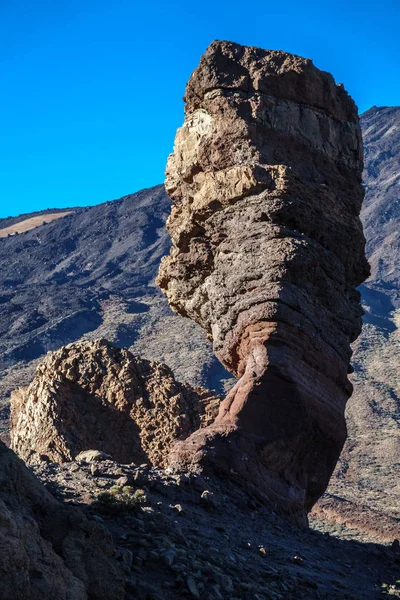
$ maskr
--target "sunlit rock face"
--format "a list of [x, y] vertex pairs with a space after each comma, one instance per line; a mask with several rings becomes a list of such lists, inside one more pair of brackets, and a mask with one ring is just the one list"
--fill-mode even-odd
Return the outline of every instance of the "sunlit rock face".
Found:
[[216, 40], [209, 47], [186, 85], [186, 119], [176, 135], [175, 147], [166, 167], [166, 188], [174, 204], [167, 224], [173, 243], [170, 255], [163, 259], [157, 280], [175, 311], [201, 324], [212, 341], [217, 358], [239, 379], [222, 404], [216, 421], [177, 445], [170, 458], [172, 467], [228, 474], [256, 488], [258, 493], [274, 502], [300, 524], [305, 524], [307, 513], [326, 487], [346, 437], [344, 410], [352, 389], [347, 377], [351, 353], [350, 344], [360, 333], [362, 312], [356, 287], [367, 277], [369, 269], [364, 254], [365, 242], [359, 215], [364, 193], [361, 184], [362, 166], [362, 142], [356, 106], [342, 86], [336, 85], [331, 75], [318, 70], [310, 60], [278, 51], [269, 51]]
[[67, 462], [73, 460], [82, 452], [93, 449], [107, 454], [122, 463], [149, 463], [156, 466], [165, 466], [173, 443], [186, 438], [194, 431], [209, 424], [217, 414], [220, 398], [214, 394], [202, 388], [194, 388], [176, 381], [171, 370], [165, 364], [145, 360], [133, 355], [126, 349], [119, 349], [103, 338], [92, 342], [83, 341], [63, 347], [51, 353], [39, 364], [34, 378], [30, 385], [13, 391], [11, 401], [11, 447], [28, 464], [35, 464], [44, 455], [54, 462]]

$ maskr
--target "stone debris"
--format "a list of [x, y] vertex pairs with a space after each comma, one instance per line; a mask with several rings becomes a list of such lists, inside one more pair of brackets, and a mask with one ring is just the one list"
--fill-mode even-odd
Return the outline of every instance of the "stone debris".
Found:
[[87, 462], [85, 463], [99, 462], [104, 460], [108, 460], [112, 458], [110, 455], [104, 453], [97, 450], [87, 450], [79, 453], [74, 459], [78, 462]]
[[[94, 477], [87, 462], [58, 464], [50, 461], [36, 462], [32, 468], [39, 479], [67, 506], [78, 505], [89, 521], [105, 527], [112, 535], [115, 559], [125, 582], [124, 595], [115, 594], [115, 600], [181, 600], [185, 598], [199, 598], [203, 600], [271, 600], [295, 598], [299, 600], [367, 600], [376, 598], [383, 582], [393, 595], [397, 589], [395, 581], [398, 571], [398, 553], [387, 547], [372, 543], [364, 544], [328, 536], [318, 531], [302, 531], [259, 502], [240, 486], [212, 477], [201, 478], [207, 489], [202, 489], [197, 476], [191, 473], [173, 474], [161, 468], [142, 465], [122, 465], [109, 459], [98, 463], [99, 473]], [[217, 508], [212, 510], [204, 503], [204, 497], [212, 497]], [[171, 491], [179, 500], [179, 504], [169, 498]], [[252, 502], [257, 506], [250, 510]]]
[[[78, 508], [58, 502], [50, 492], [58, 490], [57, 481], [47, 481], [48, 490], [41, 484], [15, 454], [0, 441], [0, 600], [49, 600], [53, 599], [82, 600], [93, 598], [100, 600], [124, 600], [125, 579], [120, 565], [114, 557], [114, 549], [110, 534], [97, 519], [93, 520]], [[51, 462], [41, 462], [51, 470]]]

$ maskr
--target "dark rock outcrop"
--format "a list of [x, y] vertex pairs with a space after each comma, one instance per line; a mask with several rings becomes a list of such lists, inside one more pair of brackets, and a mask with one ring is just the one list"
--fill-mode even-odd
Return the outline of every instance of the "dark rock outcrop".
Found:
[[364, 193], [361, 185], [362, 143], [356, 107], [341, 85], [336, 85], [332, 77], [314, 67], [311, 61], [279, 51], [267, 51], [226, 42], [213, 42], [187, 84], [185, 124], [177, 131], [174, 154], [168, 160], [166, 188], [175, 205], [167, 223], [173, 244], [170, 255], [162, 261], [157, 281], [175, 311], [196, 321], [205, 329], [222, 364], [239, 379], [226, 398], [214, 423], [176, 446], [170, 465], [234, 474], [256, 486], [259, 493], [273, 500], [297, 522], [305, 523], [307, 513], [326, 487], [346, 438], [344, 408], [353, 388], [347, 378], [352, 343], [360, 332], [362, 312], [356, 287], [368, 276], [368, 264], [363, 253], [365, 242], [359, 215]]
[[49, 600], [53, 598], [69, 600], [86, 600], [91, 597], [100, 600], [123, 600], [125, 596], [125, 579], [121, 568], [116, 560], [110, 533], [101, 525], [89, 520], [79, 509], [62, 505], [46, 490], [13, 452], [0, 442], [0, 599], [5, 600]]
[[[399, 593], [398, 569], [400, 556], [397, 549], [378, 545], [369, 532], [355, 536], [342, 521], [336, 531], [328, 524], [329, 536], [323, 520], [319, 521], [320, 532], [313, 529], [300, 532], [267, 506], [263, 506], [253, 495], [227, 481], [210, 477], [201, 478], [193, 474], [171, 474], [168, 470], [146, 466], [122, 465], [110, 460], [97, 463], [76, 462], [59, 464], [42, 461], [32, 467], [38, 478], [51, 488], [58, 497], [85, 506], [88, 513], [104, 517], [104, 525], [112, 532], [117, 556], [121, 557], [127, 579], [127, 600], [182, 600], [186, 598], [211, 600], [377, 600], [381, 590], [388, 590], [391, 597]], [[391, 542], [390, 532], [398, 538], [398, 527], [385, 523], [386, 539]], [[343, 517], [353, 522], [345, 507]], [[327, 505], [325, 514], [332, 510]]]
[[184, 385], [176, 381], [170, 369], [165, 365], [133, 356], [129, 351], [117, 348], [105, 340], [72, 344], [48, 355], [38, 367], [35, 377], [29, 386], [13, 392], [11, 406], [11, 448], [27, 462], [34, 462], [43, 454], [56, 463], [72, 460], [82, 451], [95, 449], [110, 455], [121, 463], [150, 463], [157, 466], [164, 466], [173, 442], [183, 439], [195, 430], [212, 422], [218, 410], [220, 398], [205, 390]]

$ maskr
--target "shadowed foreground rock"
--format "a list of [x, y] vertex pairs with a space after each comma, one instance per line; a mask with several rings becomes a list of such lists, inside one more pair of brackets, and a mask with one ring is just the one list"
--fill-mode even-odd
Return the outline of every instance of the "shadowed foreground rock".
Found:
[[163, 364], [138, 358], [125, 349], [118, 349], [103, 339], [93, 342], [82, 342], [69, 345], [49, 354], [39, 366], [34, 379], [29, 386], [13, 392], [11, 406], [11, 446], [26, 462], [35, 462], [41, 454], [56, 462], [72, 461], [81, 451], [96, 449], [110, 455], [121, 463], [140, 463], [148, 462], [154, 465], [164, 465], [173, 442], [186, 437], [201, 426], [209, 424], [216, 415], [220, 398], [203, 389], [181, 384], [175, 380], [171, 370]]
[[212, 340], [217, 357], [239, 380], [222, 404], [215, 422], [176, 446], [171, 457], [171, 467], [236, 475], [257, 487], [259, 493], [274, 501], [297, 522], [306, 524], [306, 514], [326, 488], [346, 437], [344, 410], [352, 389], [347, 377], [351, 355], [350, 344], [360, 333], [362, 312], [356, 287], [368, 276], [368, 266], [364, 253], [365, 242], [359, 215], [364, 193], [361, 185], [362, 145], [356, 106], [341, 85], [336, 85], [331, 75], [315, 68], [311, 61], [279, 51], [267, 51], [226, 42], [213, 42], [187, 84], [185, 122], [176, 135], [174, 151], [167, 164], [166, 188], [174, 204], [167, 226], [173, 242], [171, 253], [161, 264], [158, 282], [175, 311], [200, 323]]
[[102, 526], [91, 521], [78, 509], [64, 506], [57, 502], [14, 453], [0, 442], [0, 599], [5, 600], [45, 600], [49, 599], [84, 600], [91, 598], [101, 600], [123, 600], [125, 596], [125, 580], [121, 567], [117, 564], [110, 533]]

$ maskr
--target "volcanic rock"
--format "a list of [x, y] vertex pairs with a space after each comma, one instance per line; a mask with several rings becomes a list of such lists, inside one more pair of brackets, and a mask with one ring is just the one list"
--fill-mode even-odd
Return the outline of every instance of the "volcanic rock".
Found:
[[[349, 435], [328, 489], [331, 495], [346, 499], [348, 506], [358, 506], [358, 514], [363, 515], [367, 507], [374, 512], [370, 522], [382, 529], [386, 518], [393, 518], [400, 522], [400, 439], [399, 432], [400, 410], [400, 161], [400, 107], [373, 107], [359, 117], [363, 133], [365, 166], [363, 177], [366, 193], [361, 215], [367, 241], [366, 252], [371, 265], [372, 275], [360, 288], [364, 312], [362, 333], [353, 345], [354, 354], [352, 361], [355, 372], [351, 376], [354, 392], [346, 408], [346, 417]], [[348, 509], [345, 515], [348, 523]], [[376, 518], [377, 511], [382, 515]]]
[[176, 135], [174, 151], [167, 164], [166, 188], [174, 204], [167, 226], [173, 243], [169, 257], [163, 259], [157, 280], [175, 311], [196, 321], [205, 329], [222, 364], [239, 380], [223, 402], [215, 422], [176, 446], [171, 457], [171, 467], [235, 475], [257, 487], [258, 493], [273, 500], [298, 523], [306, 523], [306, 514], [326, 488], [346, 437], [344, 410], [352, 389], [347, 377], [351, 353], [350, 344], [360, 333], [362, 312], [356, 288], [370, 272], [364, 254], [365, 242], [359, 215], [364, 193], [361, 183], [362, 164], [362, 143], [356, 106], [341, 85], [336, 85], [331, 75], [318, 70], [311, 61], [279, 51], [269, 51], [218, 41], [211, 44], [186, 86], [186, 120]]
[[44, 487], [13, 452], [0, 442], [0, 596], [1, 600], [45, 600], [53, 598], [69, 600], [86, 600], [91, 597], [100, 600], [123, 600], [125, 596], [125, 582], [122, 571], [114, 557], [114, 550], [110, 534], [103, 526], [88, 520], [84, 514], [76, 508], [61, 505]]
[[82, 342], [69, 345], [49, 354], [37, 369], [36, 376], [28, 387], [19, 389], [12, 394], [11, 413], [11, 447], [27, 462], [33, 462], [43, 455], [56, 462], [63, 462], [78, 458], [80, 453], [89, 450], [102, 452], [123, 463], [150, 463], [157, 466], [164, 465], [173, 442], [186, 437], [195, 430], [212, 422], [217, 412], [220, 398], [205, 390], [181, 384], [175, 380], [171, 370], [165, 365], [135, 357], [129, 351], [117, 348], [102, 338], [94, 342]]
[[[179, 381], [224, 392], [223, 380], [230, 376], [214, 356], [201, 328], [189, 319], [185, 322], [171, 312], [166, 299], [154, 282], [161, 257], [169, 252], [170, 240], [165, 224], [171, 204], [163, 186], [159, 185], [116, 200], [84, 208], [73, 208], [65, 217], [49, 221], [48, 211], [32, 213], [15, 218], [0, 219], [0, 369], [0, 438], [7, 443], [9, 428], [9, 407], [11, 391], [32, 382], [37, 365], [47, 353], [83, 339], [91, 340], [105, 338], [119, 347], [129, 348], [135, 355], [168, 364]], [[1, 231], [16, 224], [27, 229], [27, 224], [40, 216], [44, 224], [14, 236], [2, 237]], [[190, 348], [185, 342], [191, 339]]]
[[[283, 518], [228, 480], [206, 477], [201, 481], [197, 475], [172, 474], [167, 470], [156, 467], [124, 465], [109, 460], [99, 463], [101, 474], [93, 474], [90, 464], [37, 462], [32, 468], [37, 477], [53, 490], [59, 499], [85, 507], [89, 519], [99, 522], [112, 533], [116, 555], [127, 577], [125, 600], [180, 600], [191, 597], [188, 580], [193, 578], [202, 600], [216, 599], [225, 600], [290, 600], [375, 600], [386, 587], [394, 597], [399, 594], [398, 569], [399, 555], [390, 548], [379, 545], [367, 534], [360, 534], [356, 541], [349, 535], [350, 531], [340, 524], [331, 536], [311, 529], [300, 533]], [[127, 486], [115, 478], [119, 472], [130, 482]]]

